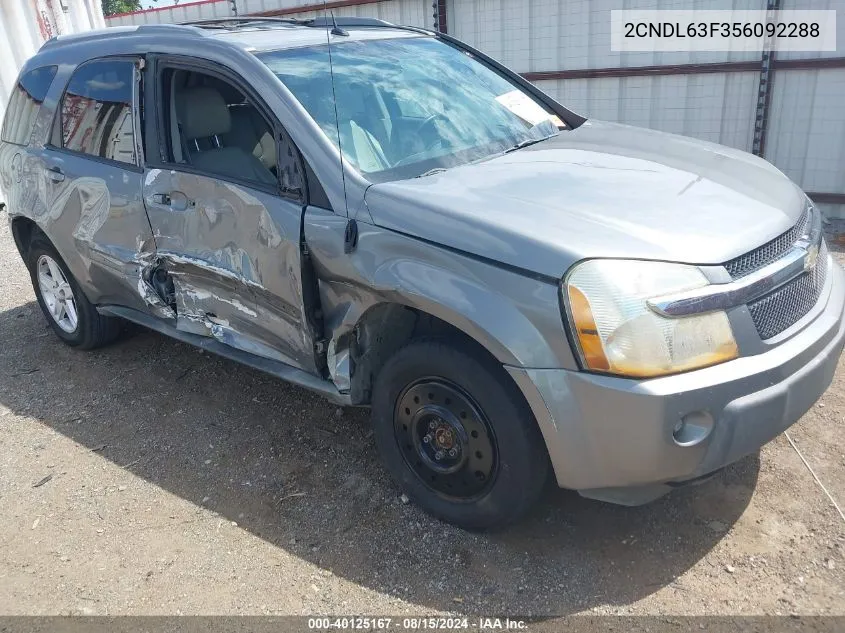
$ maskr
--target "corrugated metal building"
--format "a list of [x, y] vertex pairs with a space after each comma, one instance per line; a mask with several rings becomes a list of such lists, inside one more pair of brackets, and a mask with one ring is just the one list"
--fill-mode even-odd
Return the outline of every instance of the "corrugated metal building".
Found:
[[[691, 136], [753, 151], [762, 64], [761, 53], [612, 53], [610, 43], [610, 10], [623, 7], [617, 0], [452, 0], [446, 3], [449, 32], [499, 59], [526, 76], [551, 95], [585, 116], [632, 124]], [[770, 90], [760, 153], [819, 200], [829, 217], [845, 217], [845, 18], [837, 22], [837, 51], [824, 53], [778, 53], [767, 76]], [[643, 0], [623, 3], [625, 9], [766, 9], [766, 0], [703, 1], [699, 0], [653, 1]], [[837, 9], [845, 17], [845, 0], [783, 0], [781, 9]]]
[[[336, 16], [347, 16], [374, 17], [399, 24], [432, 27], [432, 0], [326, 0], [325, 7], [332, 10]], [[151, 23], [176, 23], [186, 21], [228, 16], [233, 14], [231, 0], [202, 0], [191, 2], [184, 2], [172, 7], [158, 7], [143, 11], [109, 17], [106, 22], [111, 26]], [[238, 15], [272, 15], [299, 18], [313, 17], [318, 10], [322, 11], [324, 7], [322, 0], [236, 0]]]
[[[579, 0], [327, 0], [236, 0], [238, 13], [309, 17], [328, 7], [338, 16], [372, 16], [396, 23], [441, 28], [502, 61], [578, 112], [590, 117], [639, 125], [714, 141], [763, 155], [814, 196], [831, 219], [845, 217], [845, 18], [837, 21], [837, 51], [822, 53], [779, 53], [766, 70], [760, 53], [622, 53], [610, 51], [610, 9], [765, 9], [767, 0]], [[100, 0], [0, 0], [0, 117], [20, 66], [51, 35], [102, 26]], [[231, 0], [205, 0], [107, 18], [106, 25], [176, 22], [232, 15]], [[781, 0], [782, 9], [835, 9], [845, 16], [845, 0]]]
[[[835, 9], [842, 18], [837, 23], [838, 51], [822, 53], [779, 53], [765, 70], [761, 53], [712, 52], [700, 53], [623, 53], [610, 51], [610, 9], [766, 9], [767, 0], [571, 0], [330, 0], [324, 4], [338, 16], [371, 16], [402, 24], [440, 28], [489, 54], [523, 74], [572, 109], [587, 116], [683, 134], [760, 153], [812, 194], [831, 219], [845, 217], [845, 0], [781, 0], [781, 9]], [[182, 21], [231, 15], [230, 0], [208, 0], [109, 18], [108, 25]], [[320, 0], [237, 0], [238, 13], [308, 17], [324, 7]]]

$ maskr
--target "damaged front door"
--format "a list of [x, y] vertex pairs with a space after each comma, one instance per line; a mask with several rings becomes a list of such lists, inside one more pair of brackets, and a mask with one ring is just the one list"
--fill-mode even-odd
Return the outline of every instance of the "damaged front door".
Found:
[[313, 337], [307, 323], [302, 297], [300, 238], [302, 208], [301, 189], [289, 182], [292, 174], [280, 167], [276, 140], [282, 132], [239, 83], [184, 60], [159, 59], [154, 62], [158, 132], [154, 139], [162, 165], [145, 172], [144, 199], [156, 241], [156, 267], [148, 272], [151, 281], [176, 313], [176, 325], [179, 330], [210, 336], [230, 346], [316, 373]]

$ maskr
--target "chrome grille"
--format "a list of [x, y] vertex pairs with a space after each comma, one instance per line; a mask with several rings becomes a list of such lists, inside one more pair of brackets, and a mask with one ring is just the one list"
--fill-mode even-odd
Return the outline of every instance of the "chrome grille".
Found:
[[775, 261], [787, 253], [793, 245], [802, 235], [806, 227], [809, 217], [809, 210], [805, 210], [795, 225], [784, 233], [763, 245], [724, 264], [725, 267], [733, 279], [740, 278], [765, 266]]
[[808, 313], [817, 302], [825, 283], [828, 257], [826, 245], [822, 240], [816, 265], [813, 270], [803, 274], [784, 286], [753, 302], [748, 304], [752, 319], [759, 334], [762, 339], [769, 339], [784, 331]]

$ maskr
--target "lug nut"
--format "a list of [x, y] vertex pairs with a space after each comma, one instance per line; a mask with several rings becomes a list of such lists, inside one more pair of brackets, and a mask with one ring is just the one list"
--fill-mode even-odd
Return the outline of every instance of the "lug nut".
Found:
[[456, 457], [457, 453], [457, 449], [453, 448], [449, 450], [449, 456], [453, 458]]
[[436, 429], [437, 425], [436, 421], [434, 420], [432, 420], [429, 425], [429, 428], [432, 430]]
[[444, 455], [443, 451], [437, 451], [435, 454], [435, 459], [438, 460], [438, 461], [443, 459]]
[[422, 439], [423, 442], [427, 444], [431, 442], [432, 438], [431, 435], [427, 434]]

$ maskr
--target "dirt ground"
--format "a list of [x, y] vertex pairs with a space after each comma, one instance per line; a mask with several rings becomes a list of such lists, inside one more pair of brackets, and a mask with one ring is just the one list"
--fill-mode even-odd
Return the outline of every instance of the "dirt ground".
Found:
[[[582, 499], [575, 493], [550, 488], [540, 506], [524, 522], [502, 533], [470, 534], [436, 521], [402, 500], [377, 459], [364, 410], [338, 408], [305, 391], [150, 332], [134, 330], [109, 348], [87, 353], [66, 348], [47, 328], [2, 216], [0, 226], [0, 614], [430, 614], [434, 613], [548, 615], [577, 613], [676, 614], [845, 614], [845, 524], [784, 436], [702, 486], [679, 490], [649, 506], [627, 509]], [[841, 362], [834, 382], [823, 398], [789, 433], [839, 504], [845, 504], [845, 365]]]

